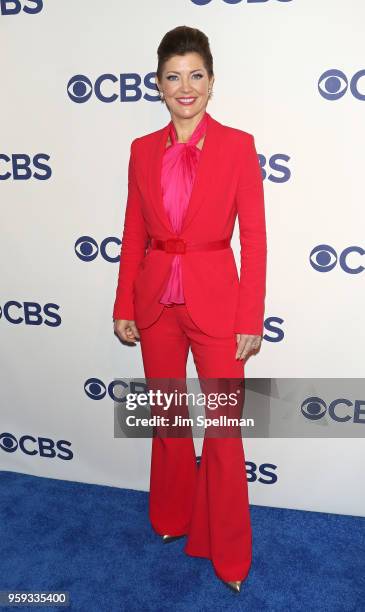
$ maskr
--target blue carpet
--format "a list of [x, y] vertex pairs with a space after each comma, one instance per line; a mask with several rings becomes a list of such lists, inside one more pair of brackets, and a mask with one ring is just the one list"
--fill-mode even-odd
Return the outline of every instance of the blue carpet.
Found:
[[[65, 609], [85, 612], [150, 611], [197, 611], [296, 612], [359, 612], [365, 610], [365, 518], [256, 506], [251, 506], [253, 534], [253, 561], [249, 575], [239, 595], [231, 592], [216, 578], [210, 560], [191, 557], [183, 552], [185, 539], [164, 545], [153, 531], [148, 518], [148, 494], [144, 492], [44, 478], [5, 471], [0, 473], [1, 519], [0, 527], [1, 555], [0, 590], [70, 591], [71, 605]], [[14, 609], [25, 610], [55, 610], [61, 607], [28, 607]]]

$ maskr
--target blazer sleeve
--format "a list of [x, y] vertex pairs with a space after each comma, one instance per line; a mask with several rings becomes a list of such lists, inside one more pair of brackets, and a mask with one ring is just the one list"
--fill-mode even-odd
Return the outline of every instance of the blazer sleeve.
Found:
[[266, 286], [267, 244], [264, 197], [263, 180], [255, 145], [254, 137], [248, 133], [249, 138], [245, 145], [246, 151], [242, 156], [242, 161], [236, 196], [236, 200], [239, 223], [240, 243], [241, 250], [240, 259], [240, 276], [239, 297], [235, 320], [235, 333], [259, 335], [263, 335]]
[[128, 171], [128, 194], [125, 213], [124, 228], [123, 228], [118, 277], [113, 313], [113, 319], [119, 319], [134, 320], [134, 282], [140, 264], [145, 255], [148, 237], [142, 212], [141, 199], [141, 195], [137, 184], [135, 172], [135, 140], [131, 143]]

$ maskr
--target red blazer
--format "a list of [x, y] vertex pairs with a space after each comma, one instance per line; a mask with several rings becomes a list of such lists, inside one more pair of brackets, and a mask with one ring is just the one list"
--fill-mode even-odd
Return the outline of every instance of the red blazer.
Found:
[[[184, 294], [187, 308], [192, 319], [203, 332], [220, 337], [235, 333], [263, 335], [267, 251], [263, 180], [253, 136], [247, 132], [223, 125], [208, 114], [207, 128], [190, 201], [179, 237], [192, 242], [209, 242], [231, 237], [238, 213], [241, 248], [241, 266], [239, 279], [232, 247], [214, 251], [188, 251], [181, 255]], [[142, 329], [156, 321], [164, 307], [159, 301], [163, 289], [169, 275], [173, 254], [153, 249], [146, 252], [149, 236], [164, 240], [177, 237], [170, 226], [163, 204], [161, 185], [161, 167], [170, 123], [163, 128], [134, 140], [131, 145], [128, 178], [128, 191], [113, 319], [135, 320], [136, 327]]]

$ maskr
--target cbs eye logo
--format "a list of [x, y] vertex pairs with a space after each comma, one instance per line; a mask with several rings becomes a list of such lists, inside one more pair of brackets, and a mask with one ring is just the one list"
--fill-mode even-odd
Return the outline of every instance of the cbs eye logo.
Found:
[[71, 460], [73, 457], [73, 453], [71, 449], [71, 442], [64, 440], [59, 440], [55, 441], [50, 438], [42, 437], [35, 437], [31, 435], [21, 435], [18, 440], [13, 434], [7, 432], [0, 433], [0, 450], [4, 451], [7, 453], [13, 453], [19, 450], [21, 452], [29, 456], [39, 456], [43, 458], [54, 459]]
[[84, 384], [84, 391], [89, 398], [93, 400], [101, 400], [105, 398], [107, 394], [114, 402], [121, 403], [125, 403], [127, 393], [148, 393], [148, 388], [146, 383], [137, 381], [130, 379], [116, 379], [109, 383], [108, 388], [106, 385], [101, 379], [95, 378], [88, 378]]
[[[99, 76], [94, 83], [85, 75], [81, 74], [75, 75], [69, 79], [67, 86], [67, 93], [70, 100], [78, 104], [87, 102], [93, 94], [100, 102], [109, 103], [117, 101], [124, 102], [136, 102], [143, 98], [148, 101], [152, 102], [156, 102], [160, 100], [155, 81], [156, 72], [150, 72], [143, 77], [143, 86], [155, 95], [142, 92], [142, 77], [137, 73], [125, 73], [117, 75], [107, 73]], [[113, 88], [115, 89], [114, 93], [110, 93]]]
[[15, 300], [9, 300], [1, 307], [0, 305], [0, 319], [3, 317], [9, 323], [17, 325], [21, 324], [38, 326], [45, 325], [49, 327], [56, 327], [60, 326], [62, 321], [60, 316], [58, 313], [60, 306], [53, 303], [47, 303], [43, 305], [38, 303], [29, 301], [19, 302]]
[[0, 435], [0, 448], [5, 451], [11, 453], [16, 451], [18, 447], [18, 443], [16, 437], [10, 433], [6, 432]]
[[[357, 246], [351, 246], [346, 248], [338, 255], [334, 248], [326, 244], [322, 244], [313, 248], [309, 258], [310, 264], [317, 272], [328, 272], [334, 269], [338, 263], [343, 271], [350, 274], [358, 274], [364, 271], [364, 266], [359, 262], [363, 261], [365, 263], [364, 257], [365, 252], [364, 248]], [[354, 265], [358, 262], [358, 265]]]
[[99, 246], [95, 239], [89, 236], [85, 235], [77, 239], [74, 246], [75, 253], [78, 258], [85, 262], [89, 262], [95, 260], [100, 253], [103, 259], [111, 263], [115, 263], [119, 261], [120, 257], [120, 248], [116, 256], [112, 256], [108, 254], [108, 248], [110, 244], [120, 247], [121, 243], [121, 239], [114, 237], [108, 237], [102, 240]]
[[361, 101], [365, 101], [365, 70], [363, 69], [357, 72], [351, 77], [350, 81], [343, 71], [336, 69], [329, 69], [320, 76], [318, 83], [318, 90], [321, 96], [327, 100], [337, 100], [343, 97], [346, 93], [349, 86], [353, 97]]
[[348, 399], [342, 398], [335, 399], [327, 406], [326, 402], [320, 397], [312, 396], [303, 401], [301, 408], [302, 415], [307, 419], [313, 421], [318, 421], [327, 415], [333, 420], [339, 423], [351, 421], [357, 424], [365, 424], [365, 400], [358, 400], [352, 401]]

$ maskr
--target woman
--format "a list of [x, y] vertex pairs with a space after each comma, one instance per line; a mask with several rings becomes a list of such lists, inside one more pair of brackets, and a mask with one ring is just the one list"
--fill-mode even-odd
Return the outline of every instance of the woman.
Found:
[[[133, 141], [131, 147], [128, 196], [122, 241], [118, 283], [113, 314], [115, 332], [122, 341], [130, 343], [140, 339], [145, 377], [185, 379], [188, 353], [191, 348], [199, 379], [217, 380], [223, 377], [243, 380], [245, 359], [260, 347], [263, 329], [266, 270], [266, 232], [262, 176], [252, 134], [220, 124], [206, 110], [214, 82], [213, 61], [207, 36], [197, 29], [181, 26], [167, 32], [159, 45], [156, 84], [171, 116], [171, 121], [163, 128]], [[204, 437], [200, 466], [197, 468], [193, 437], [153, 437], [149, 507], [152, 526], [166, 543], [187, 535], [185, 553], [211, 559], [216, 576], [237, 593], [250, 568], [252, 557], [252, 542], [243, 443], [241, 435], [232, 437]], [[239, 279], [230, 240], [238, 213], [241, 248], [241, 274]]]

